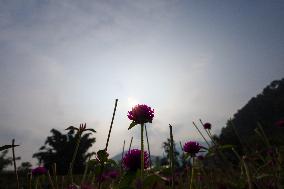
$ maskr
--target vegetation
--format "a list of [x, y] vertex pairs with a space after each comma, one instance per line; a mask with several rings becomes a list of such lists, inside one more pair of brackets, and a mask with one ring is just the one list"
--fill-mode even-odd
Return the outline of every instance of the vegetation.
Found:
[[[117, 102], [116, 102], [105, 148], [94, 153], [87, 152], [95, 141], [91, 134], [96, 132], [92, 129], [87, 129], [83, 123], [77, 128], [72, 126], [67, 128], [68, 134], [63, 134], [55, 129], [51, 130], [52, 136], [47, 137], [45, 144], [34, 156], [39, 160], [40, 166], [30, 171], [30, 163], [23, 163], [19, 169], [19, 181], [21, 187], [28, 188], [49, 188], [56, 189], [60, 188], [75, 189], [101, 189], [114, 188], [120, 189], [149, 188], [161, 189], [172, 188], [181, 189], [186, 188], [195, 189], [281, 189], [284, 185], [284, 165], [283, 161], [284, 153], [284, 80], [274, 81], [264, 89], [262, 93], [252, 99], [228, 121], [226, 127], [222, 129], [220, 136], [212, 136], [211, 131], [212, 124], [208, 123], [203, 124], [202, 119], [199, 124], [193, 124], [208, 145], [203, 147], [201, 142], [189, 140], [180, 145], [183, 151], [178, 153], [174, 139], [178, 139], [170, 125], [169, 137], [162, 145], [166, 155], [153, 166], [149, 164], [149, 153], [144, 150], [144, 127], [146, 123], [151, 123], [154, 117], [154, 111], [148, 105], [137, 105], [127, 114], [131, 121], [129, 129], [141, 129], [141, 149], [132, 149], [125, 153], [120, 164], [109, 158], [107, 150], [110, 139], [111, 129], [113, 125]], [[0, 176], [0, 188], [20, 188], [14, 183], [10, 185], [4, 183], [3, 178], [7, 180], [14, 173], [7, 173]], [[12, 162], [11, 158], [6, 158], [7, 151], [3, 151], [0, 160], [3, 168]], [[2, 150], [10, 148], [7, 144]], [[12, 148], [16, 146], [12, 143]]]

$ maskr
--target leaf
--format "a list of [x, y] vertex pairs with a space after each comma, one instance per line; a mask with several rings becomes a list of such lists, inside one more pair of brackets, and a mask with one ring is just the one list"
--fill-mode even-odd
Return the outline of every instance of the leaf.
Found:
[[258, 176], [256, 176], [256, 179], [261, 179], [267, 177], [272, 177], [274, 175], [266, 174], [262, 173], [264, 174], [262, 174]]
[[64, 130], [77, 130], [78, 132], [79, 129], [73, 126], [70, 126]]
[[115, 165], [113, 166], [118, 167], [117, 163], [115, 163], [117, 162], [111, 159], [108, 159], [106, 163], [107, 163], [111, 165]]
[[18, 145], [5, 145], [0, 147], [0, 151], [2, 151], [13, 147], [20, 146]]
[[222, 150], [226, 149], [230, 149], [234, 147], [234, 145], [223, 145], [219, 147], [218, 148]]
[[128, 129], [129, 130], [136, 125], [138, 124], [134, 121], [133, 120]]
[[98, 159], [102, 162], [106, 162], [108, 159], [109, 154], [104, 150], [99, 150], [97, 153]]
[[93, 129], [85, 129], [85, 131], [90, 131], [94, 133], [95, 133], [97, 132]]

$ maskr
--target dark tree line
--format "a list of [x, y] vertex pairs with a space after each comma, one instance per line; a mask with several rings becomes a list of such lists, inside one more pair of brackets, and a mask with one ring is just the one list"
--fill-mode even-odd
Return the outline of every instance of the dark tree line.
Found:
[[[284, 128], [280, 128], [275, 125], [275, 122], [279, 120], [284, 119], [284, 77], [283, 79], [274, 81], [269, 85], [265, 87], [261, 94], [258, 95], [249, 100], [247, 104], [236, 113], [232, 119], [227, 122], [226, 127], [222, 129], [219, 139], [220, 143], [225, 144], [233, 144], [238, 146], [247, 144], [248, 145], [257, 145], [257, 138], [254, 129], [261, 125], [266, 134], [272, 143], [279, 145], [283, 145], [284, 143], [283, 136], [284, 138]], [[241, 144], [240, 141], [244, 141], [245, 144]]]

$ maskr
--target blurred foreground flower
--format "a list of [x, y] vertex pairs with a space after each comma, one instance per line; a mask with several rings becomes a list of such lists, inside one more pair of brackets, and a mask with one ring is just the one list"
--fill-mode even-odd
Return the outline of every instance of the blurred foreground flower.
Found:
[[211, 128], [211, 124], [207, 122], [207, 124], [206, 122], [203, 126], [205, 130], [206, 129], [210, 130]]
[[[124, 157], [123, 160], [123, 164], [126, 169], [132, 171], [136, 171], [137, 169], [141, 169], [141, 150], [137, 149], [133, 149], [129, 151], [128, 152]], [[148, 168], [149, 166], [149, 157], [147, 152], [145, 150], [144, 153], [144, 169]]]
[[183, 147], [183, 150], [188, 153], [193, 157], [195, 157], [196, 154], [200, 151], [201, 147], [198, 142], [190, 141], [188, 142], [186, 142]]
[[280, 120], [279, 119], [276, 123], [275, 121], [275, 125], [278, 127], [284, 127], [284, 119]]
[[38, 167], [34, 169], [32, 169], [32, 175], [34, 176], [38, 176], [43, 175], [47, 173], [47, 169], [44, 167]]
[[129, 111], [127, 117], [131, 120], [136, 124], [140, 124], [149, 123], [147, 122], [152, 123], [152, 122], [154, 115], [154, 108], [152, 111], [151, 107], [148, 106], [144, 104], [140, 105], [139, 104], [134, 107], [133, 107], [131, 111]]

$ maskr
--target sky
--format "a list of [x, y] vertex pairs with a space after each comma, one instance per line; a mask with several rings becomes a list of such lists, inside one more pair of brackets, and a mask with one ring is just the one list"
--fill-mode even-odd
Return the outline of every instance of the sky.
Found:
[[221, 129], [231, 117], [253, 97], [272, 81], [283, 78], [284, 74], [284, 0], [251, 1], [203, 0], [143, 0], [139, 1], [125, 0], [0, 0], [0, 145], [9, 144], [14, 137], [21, 146], [16, 149], [16, 153], [24, 161], [37, 162], [32, 156], [44, 143], [52, 127], [64, 133], [64, 129], [71, 125], [77, 126], [81, 123], [87, 123], [87, 127], [94, 128], [98, 132], [93, 135], [97, 140], [90, 151], [96, 151], [104, 148], [116, 98], [119, 99], [108, 151], [112, 157], [121, 152], [124, 139], [127, 147], [133, 135], [133, 146], [139, 148], [140, 136], [139, 126], [127, 131], [130, 122], [126, 113], [137, 103], [150, 105], [155, 111], [155, 116], [152, 124], [147, 125], [152, 155], [162, 155], [162, 143], [169, 135], [169, 123], [173, 126], [174, 141], [202, 140], [191, 123], [200, 119], [213, 125], [212, 133], [219, 134]]

